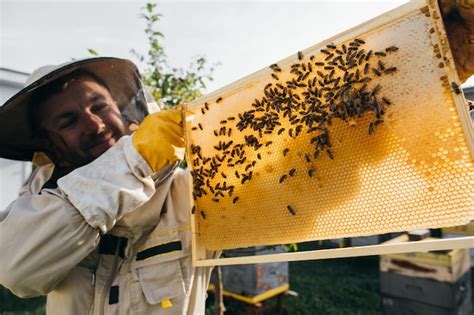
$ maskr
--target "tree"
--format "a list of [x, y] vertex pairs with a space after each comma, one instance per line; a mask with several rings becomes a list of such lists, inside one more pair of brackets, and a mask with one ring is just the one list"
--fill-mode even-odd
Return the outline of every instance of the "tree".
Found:
[[184, 102], [188, 102], [202, 96], [202, 91], [206, 88], [206, 84], [214, 79], [212, 75], [217, 64], [210, 66], [205, 57], [201, 56], [192, 60], [188, 69], [176, 68], [170, 66], [163, 46], [160, 41], [165, 36], [157, 30], [157, 24], [162, 16], [162, 14], [157, 13], [157, 3], [148, 3], [142, 9], [142, 14], [139, 16], [146, 21], [145, 33], [146, 33], [149, 46], [148, 54], [143, 55], [134, 50], [131, 51], [142, 63], [145, 62], [147, 68], [143, 71], [142, 78], [143, 82], [149, 87], [152, 94], [161, 103], [164, 108], [172, 108]]

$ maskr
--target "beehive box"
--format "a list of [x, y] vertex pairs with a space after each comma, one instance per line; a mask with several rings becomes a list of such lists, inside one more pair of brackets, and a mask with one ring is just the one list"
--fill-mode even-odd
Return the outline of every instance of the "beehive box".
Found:
[[384, 273], [380, 273], [381, 289], [381, 314], [388, 315], [410, 314], [425, 315], [459, 315], [472, 314], [471, 284], [469, 276], [469, 272], [467, 272], [455, 283], [438, 282], [431, 280], [414, 278], [396, 274]]
[[[468, 249], [454, 249], [455, 250], [433, 252], [404, 253], [384, 255], [380, 255], [380, 271], [384, 273], [396, 273], [404, 276], [428, 279], [442, 282], [453, 283], [457, 282], [459, 278], [469, 271], [471, 262]], [[406, 242], [409, 240], [405, 234], [390, 241], [392, 243], [399, 243]], [[425, 241], [430, 239], [426, 239], [419, 242]]]
[[459, 83], [436, 0], [428, 3], [418, 1], [407, 4], [350, 30], [295, 54], [188, 105], [186, 111], [187, 160], [193, 174], [194, 220], [194, 242], [201, 248], [213, 250], [368, 235], [466, 224], [474, 218], [472, 146], [473, 132], [462, 94], [457, 87]]
[[[254, 304], [275, 296], [289, 290], [288, 266], [288, 262], [280, 262], [276, 263], [270, 263], [246, 265], [226, 266], [222, 266], [222, 278], [224, 289], [224, 294], [247, 303]], [[246, 256], [263, 255], [271, 253], [280, 253], [285, 251], [280, 245], [274, 249], [270, 249], [266, 247], [256, 247], [226, 251], [226, 257], [239, 257]]]

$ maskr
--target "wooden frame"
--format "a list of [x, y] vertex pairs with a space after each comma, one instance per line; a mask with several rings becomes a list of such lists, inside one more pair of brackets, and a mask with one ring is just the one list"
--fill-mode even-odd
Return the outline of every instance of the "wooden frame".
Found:
[[[222, 265], [247, 264], [277, 262], [340, 258], [414, 252], [468, 248], [474, 248], [474, 236], [455, 238], [403, 243], [392, 243], [388, 242], [380, 245], [353, 247], [334, 249], [320, 250], [241, 257], [225, 258], [220, 259], [216, 258], [209, 259], [209, 253], [203, 245], [195, 219], [193, 214], [192, 223], [192, 247], [193, 265], [197, 267], [204, 267]], [[442, 19], [438, 13], [437, 1], [431, 0], [427, 1], [417, 0], [408, 3], [335, 36], [302, 51], [314, 50], [334, 41], [341, 41], [355, 37], [362, 33], [372, 30], [415, 11], [428, 8], [435, 24], [437, 37], [441, 34], [444, 28]], [[264, 68], [229, 85], [205, 96], [200, 99], [189, 104], [187, 108], [191, 109], [207, 101], [211, 101], [222, 95], [239, 92], [258, 81], [264, 75], [268, 75], [271, 70]], [[455, 95], [458, 113], [461, 120], [461, 124], [467, 139], [471, 156], [474, 157], [474, 135], [471, 121], [467, 119], [467, 109], [459, 104], [464, 102], [463, 95]], [[459, 82], [454, 63], [446, 62], [449, 82]], [[441, 54], [446, 57], [445, 60], [453, 60], [448, 42], [441, 42]], [[277, 63], [283, 67], [294, 62], [295, 56], [291, 56]]]
[[286, 253], [263, 255], [256, 256], [238, 257], [215, 259], [205, 259], [193, 260], [196, 267], [202, 267], [222, 265], [250, 264], [276, 262], [327, 259], [379, 255], [400, 253], [419, 252], [438, 250], [443, 250], [469, 248], [474, 248], [474, 236], [451, 239], [430, 240], [404, 243], [396, 243], [392, 244], [389, 242], [379, 245], [353, 247], [333, 249], [315, 250], [310, 251]]

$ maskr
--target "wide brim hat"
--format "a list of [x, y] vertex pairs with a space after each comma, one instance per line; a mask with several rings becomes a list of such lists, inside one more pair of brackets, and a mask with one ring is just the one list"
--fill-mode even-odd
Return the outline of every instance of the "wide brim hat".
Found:
[[[27, 81], [25, 87], [5, 102], [0, 109], [0, 157], [15, 160], [31, 161], [34, 153], [44, 151], [35, 140], [29, 118], [29, 107], [37, 105], [32, 101], [32, 97], [38, 89], [47, 89], [47, 85], [63, 76], [78, 70], [84, 70], [100, 78], [107, 87], [122, 112], [133, 112], [129, 116], [138, 115], [137, 121], [147, 114], [146, 103], [138, 99], [144, 100], [143, 91], [139, 72], [135, 65], [129, 60], [110, 57], [96, 57], [72, 61], [56, 66], [47, 66], [40, 68], [31, 74]], [[128, 107], [134, 107], [134, 110], [127, 110]], [[137, 113], [137, 105], [139, 108]]]

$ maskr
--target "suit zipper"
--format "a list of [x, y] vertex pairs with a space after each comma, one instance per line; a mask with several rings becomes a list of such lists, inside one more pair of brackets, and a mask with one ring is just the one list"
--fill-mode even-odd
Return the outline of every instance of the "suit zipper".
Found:
[[117, 243], [112, 266], [109, 276], [104, 286], [101, 291], [99, 303], [99, 315], [103, 315], [105, 312], [105, 301], [107, 294], [109, 291], [115, 276], [116, 276], [117, 270], [118, 265], [120, 257], [119, 256], [119, 252], [121, 245], [122, 240], [120, 237]]

